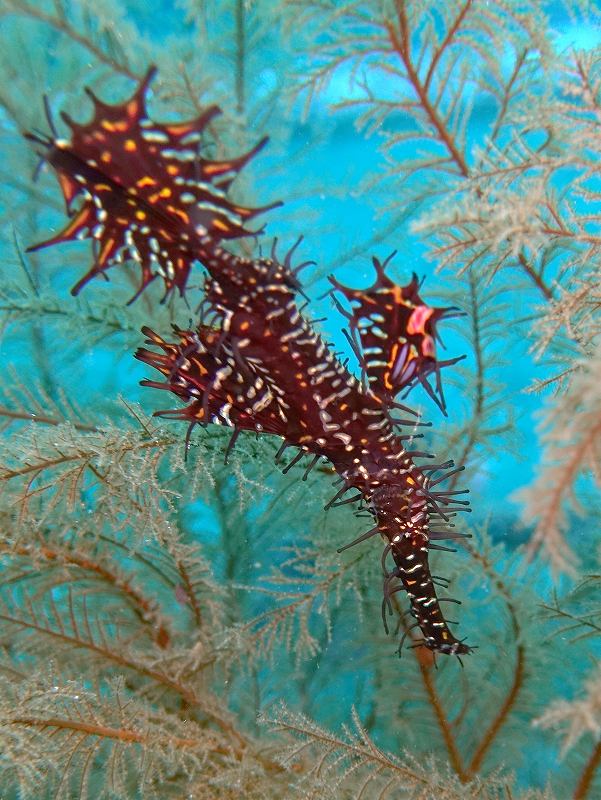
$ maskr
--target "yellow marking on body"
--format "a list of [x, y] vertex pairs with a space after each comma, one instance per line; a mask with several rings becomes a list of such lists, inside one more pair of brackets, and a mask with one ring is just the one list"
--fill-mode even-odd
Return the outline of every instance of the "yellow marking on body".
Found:
[[226, 224], [222, 222], [218, 219], [214, 219], [216, 220], [213, 220], [213, 226], [225, 232], [229, 232], [230, 231], [230, 227]]
[[93, 138], [97, 140], [102, 142], [106, 141], [106, 137], [105, 134], [100, 131], [95, 131], [93, 134]]
[[135, 183], [138, 187], [142, 188], [146, 186], [152, 186], [156, 185], [156, 180], [155, 180], [149, 176], [144, 176]]
[[240, 329], [241, 331], [245, 331], [249, 329], [250, 325], [250, 321], [246, 320], [240, 324]]
[[130, 219], [122, 217], [117, 217], [116, 220], [117, 223], [124, 226], [128, 225]]
[[115, 240], [111, 238], [107, 241], [102, 249], [97, 262], [101, 266], [103, 266], [108, 255], [110, 251], [114, 244]]
[[95, 190], [98, 191], [112, 191], [112, 187], [110, 185], [102, 183], [99, 183], [94, 185]]
[[141, 210], [137, 210], [135, 214], [136, 218], [141, 221], [146, 219], [146, 215], [147, 216], [145, 212]]
[[182, 210], [173, 206], [174, 205], [168, 205], [167, 210], [176, 215], [180, 217], [185, 224], [189, 224], [190, 220], [188, 214]]
[[128, 102], [126, 106], [126, 110], [129, 116], [133, 118], [137, 115], [139, 107], [138, 100], [134, 99]]
[[101, 157], [101, 161], [105, 163], [110, 163], [112, 159], [112, 155], [111, 155], [110, 151], [106, 150], [102, 152]]
[[407, 483], [412, 486], [415, 485], [415, 482], [413, 478], [410, 477], [412, 476], [408, 476], [406, 479]]
[[219, 174], [222, 172], [226, 172], [233, 168], [233, 162], [222, 162], [221, 163], [211, 164], [206, 164], [203, 168], [206, 174], [210, 175], [215, 174]]
[[450, 637], [449, 636], [448, 632], [444, 631], [442, 633], [442, 638], [446, 640]]
[[65, 230], [61, 232], [57, 238], [61, 238], [63, 239], [69, 236], [79, 227], [86, 222], [90, 215], [90, 211], [85, 205], [77, 215], [65, 229]]
[[192, 131], [194, 127], [194, 123], [187, 122], [183, 123], [170, 125], [165, 126], [165, 130], [170, 134], [177, 136], [181, 136], [185, 134], [190, 131]]
[[393, 385], [390, 380], [390, 373], [395, 363], [399, 347], [399, 343], [395, 342], [393, 345], [390, 358], [387, 365], [388, 369], [384, 372], [384, 380], [385, 388], [391, 390], [393, 389]]
[[58, 173], [58, 179], [65, 198], [69, 201], [72, 199], [75, 193], [73, 182], [70, 177], [62, 173]]
[[349, 407], [347, 403], [343, 403], [339, 405], [339, 410], [345, 412]]
[[124, 146], [125, 150], [131, 152], [136, 151], [137, 147], [136, 142], [132, 139], [127, 139], [124, 144]]
[[104, 129], [110, 132], [125, 132], [128, 128], [128, 123], [124, 121], [118, 122], [112, 122], [108, 120], [102, 120], [101, 125]]
[[179, 174], [179, 167], [175, 165], [168, 165], [167, 168], [167, 172], [171, 175], [175, 175]]
[[149, 196], [148, 200], [152, 203], [156, 203], [158, 199], [163, 198], [167, 198], [171, 196], [172, 192], [168, 187], [164, 187], [164, 188], [157, 192]]
[[405, 581], [408, 586], [412, 586], [418, 582], [415, 580], [408, 580], [408, 579]]
[[396, 303], [400, 305], [404, 304], [401, 287], [395, 284], [392, 288], [392, 294]]

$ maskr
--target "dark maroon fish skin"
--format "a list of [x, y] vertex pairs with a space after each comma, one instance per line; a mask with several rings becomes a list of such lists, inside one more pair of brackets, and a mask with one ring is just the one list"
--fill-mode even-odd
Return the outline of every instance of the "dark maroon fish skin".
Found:
[[[423, 634], [423, 645], [433, 651], [458, 655], [470, 652], [470, 648], [455, 638], [444, 619], [429, 570], [428, 557], [432, 536], [453, 535], [444, 527], [464, 503], [430, 488], [434, 468], [416, 465], [416, 454], [405, 449], [398, 426], [393, 422], [391, 404], [360, 383], [337, 358], [298, 309], [288, 267], [272, 259], [244, 260], [230, 255], [222, 261], [220, 247], [202, 260], [208, 268], [207, 295], [211, 309], [218, 314], [219, 328], [200, 328], [195, 332], [178, 330], [179, 343], [167, 343], [148, 329], [149, 342], [163, 350], [162, 356], [143, 348], [136, 357], [161, 371], [168, 382], [150, 385], [171, 390], [190, 405], [166, 414], [197, 423], [214, 423], [279, 435], [286, 446], [299, 448], [299, 453], [329, 460], [343, 483], [335, 499], [340, 503], [347, 492], [358, 493], [374, 517], [373, 535], [380, 534], [395, 565], [392, 572], [385, 571], [385, 603], [389, 603], [395, 589], [402, 586], [409, 596], [411, 612]], [[218, 383], [210, 380], [220, 374]]]
[[[445, 492], [435, 488], [456, 472], [451, 461], [436, 465], [418, 463], [428, 455], [404, 446], [415, 437], [418, 415], [395, 400], [419, 383], [446, 414], [439, 370], [459, 359], [440, 361], [436, 357], [437, 323], [455, 314], [456, 309], [434, 308], [423, 301], [415, 274], [406, 286], [396, 285], [385, 272], [389, 262], [373, 259], [377, 280], [367, 289], [351, 289], [331, 279], [334, 289], [351, 306], [349, 311], [335, 300], [348, 321], [347, 336], [362, 372], [359, 380], [335, 356], [297, 306], [300, 266], [292, 267], [293, 247], [281, 261], [274, 245], [270, 258], [239, 258], [222, 245], [226, 241], [258, 233], [246, 227], [250, 220], [275, 204], [258, 208], [240, 206], [227, 197], [235, 176], [266, 143], [266, 138], [242, 156], [221, 161], [209, 159], [201, 145], [206, 128], [220, 112], [214, 105], [189, 122], [157, 123], [148, 116], [145, 100], [156, 69], [151, 67], [127, 102], [108, 105], [88, 91], [94, 105], [92, 121], [82, 125], [62, 114], [72, 133], [69, 140], [59, 139], [48, 114], [53, 136], [27, 135], [42, 150], [41, 155], [56, 172], [71, 220], [59, 234], [29, 249], [89, 238], [95, 242], [95, 262], [72, 290], [76, 295], [91, 279], [129, 260], [138, 264], [142, 283], [132, 301], [156, 278], [164, 283], [166, 297], [175, 290], [184, 295], [195, 262], [207, 269], [203, 315], [196, 330], [175, 329], [175, 341], [169, 343], [146, 326], [143, 331], [151, 348], [140, 348], [135, 357], [159, 370], [164, 381], [145, 380], [144, 385], [168, 390], [183, 402], [183, 407], [158, 413], [188, 422], [187, 444], [194, 425], [221, 424], [234, 428], [231, 446], [242, 429], [281, 436], [282, 446], [299, 448], [285, 472], [305, 455], [313, 456], [306, 473], [321, 459], [328, 459], [339, 477], [340, 488], [328, 506], [360, 499], [374, 518], [374, 526], [348, 547], [379, 535], [384, 542], [384, 625], [395, 592], [405, 590], [422, 639], [414, 642], [436, 652], [461, 655], [472, 649], [453, 636], [442, 614], [429, 567], [428, 554], [437, 539], [454, 538], [452, 518], [468, 506], [456, 491]], [[397, 421], [397, 412], [410, 419]]]

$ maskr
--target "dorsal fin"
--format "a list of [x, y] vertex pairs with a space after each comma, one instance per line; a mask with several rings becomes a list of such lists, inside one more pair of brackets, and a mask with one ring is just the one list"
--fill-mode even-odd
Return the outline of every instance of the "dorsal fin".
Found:
[[142, 329], [147, 338], [147, 343], [159, 348], [159, 352], [140, 347], [134, 357], [160, 371], [167, 380], [163, 382], [144, 380], [142, 385], [169, 390], [188, 403], [186, 407], [157, 414], [188, 420], [192, 423], [206, 424], [210, 422], [232, 426], [244, 430], [253, 430], [284, 435], [286, 419], [279, 398], [266, 374], [259, 374], [250, 363], [239, 363], [220, 330], [200, 324], [196, 331], [173, 328], [180, 342], [172, 343], [166, 341], [147, 326]]
[[77, 239], [94, 238], [98, 244], [98, 256], [92, 268], [74, 288], [75, 294], [94, 276], [125, 260], [131, 259], [139, 262], [142, 272], [141, 291], [157, 274], [163, 279], [168, 292], [177, 287], [183, 294], [193, 260], [198, 256], [195, 240], [214, 242], [254, 234], [245, 227], [250, 219], [277, 204], [249, 209], [229, 201], [225, 190], [238, 173], [268, 140], [263, 139], [247, 153], [228, 160], [212, 161], [200, 155], [199, 145], [207, 126], [220, 111], [217, 106], [211, 106], [191, 121], [157, 124], [147, 117], [146, 102], [149, 85], [157, 71], [152, 66], [128, 100], [119, 104], [106, 104], [88, 90], [94, 105], [93, 119], [88, 124], [80, 124], [63, 115], [71, 130], [70, 141], [51, 138], [45, 142], [38, 137], [36, 141], [46, 147], [45, 157], [57, 173], [69, 213], [75, 200], [82, 199], [81, 205], [65, 229], [50, 239], [34, 246], [30, 250]]

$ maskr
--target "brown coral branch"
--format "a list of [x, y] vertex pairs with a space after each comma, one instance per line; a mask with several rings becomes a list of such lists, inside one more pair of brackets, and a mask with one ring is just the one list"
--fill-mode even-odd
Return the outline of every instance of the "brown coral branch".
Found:
[[[399, 762], [393, 757], [376, 747], [359, 722], [355, 711], [353, 717], [360, 736], [360, 740], [353, 738], [349, 741], [345, 741], [322, 729], [299, 715], [293, 719], [276, 718], [268, 721], [275, 723], [276, 729], [292, 733], [305, 741], [302, 747], [295, 749], [286, 759], [288, 763], [300, 755], [307, 745], [316, 743], [322, 746], [324, 752], [320, 758], [313, 760], [311, 772], [319, 778], [325, 770], [327, 757], [333, 754], [342, 753], [359, 765], [369, 763], [375, 766], [378, 775], [382, 770], [389, 770], [399, 778], [410, 782], [418, 788], [429, 784], [423, 775]], [[381, 791], [377, 796], [382, 799], [385, 794]]]
[[511, 620], [514, 636], [517, 643], [516, 650], [516, 659], [512, 682], [505, 698], [493, 720], [481, 738], [480, 743], [476, 748], [467, 771], [468, 778], [472, 778], [480, 768], [486, 755], [492, 746], [518, 700], [519, 695], [524, 685], [526, 674], [526, 651], [524, 645], [520, 643], [521, 633], [521, 626], [516, 606], [508, 588], [496, 571], [492, 563], [468, 543], [465, 543], [465, 547], [473, 559], [481, 564], [484, 570], [494, 582], [495, 587], [499, 594], [504, 598]]
[[[432, 669], [434, 662], [433, 653], [418, 646], [413, 649], [419, 671], [420, 677], [426, 694], [433, 711], [435, 719], [441, 733], [444, 745], [446, 749], [450, 766], [462, 782], [466, 782], [469, 778], [450, 723], [443, 704], [435, 685]], [[392, 603], [404, 629], [405, 633], [414, 644], [419, 644], [406, 624], [402, 609], [399, 604], [398, 595], [391, 598]]]
[[601, 246], [601, 237], [592, 234], [588, 234], [582, 231], [573, 231], [561, 224], [557, 227], [553, 227], [549, 225], [544, 225], [541, 229], [542, 233], [553, 238], [570, 238], [575, 239], [580, 242], [592, 245], [597, 248]]
[[[496, 589], [504, 599], [511, 619], [514, 635], [517, 643], [513, 680], [505, 698], [495, 716], [482, 737], [465, 772], [465, 779], [469, 780], [478, 772], [486, 755], [492, 746], [516, 703], [524, 682], [526, 658], [525, 648], [519, 641], [521, 630], [517, 609], [509, 590], [487, 558], [466, 542], [465, 547], [473, 559], [479, 562], [487, 573], [494, 581]], [[473, 274], [470, 270], [469, 275], [472, 327], [476, 368], [476, 389], [472, 417], [473, 423], [467, 440], [458, 463], [464, 465], [477, 442], [477, 431], [483, 415], [484, 403], [484, 366], [475, 279]], [[454, 490], [460, 475], [455, 474], [449, 484], [449, 488]]]
[[546, 284], [540, 274], [535, 271], [521, 251], [518, 257], [518, 261], [523, 270], [538, 288], [548, 302], [553, 300], [553, 294], [550, 288]]
[[176, 563], [176, 567], [182, 580], [182, 584], [192, 611], [196, 626], [200, 629], [202, 626], [202, 611], [195, 592], [188, 572], [185, 566], [181, 561], [177, 560]]
[[[450, 765], [461, 781], [467, 781], [472, 773], [465, 766], [442, 702], [432, 677], [432, 661], [426, 661], [421, 655], [421, 648], [416, 648], [414, 652], [418, 666], [420, 677], [440, 731], [448, 756]], [[470, 428], [469, 438], [464, 447], [459, 464], [464, 464], [477, 441], [476, 433], [482, 414], [484, 399], [484, 374], [483, 357], [481, 349], [478, 310], [475, 293], [475, 280], [471, 271], [469, 275], [474, 345], [477, 368], [476, 395], [474, 403], [473, 422]], [[397, 613], [403, 619], [396, 595], [393, 600]], [[450, 489], [455, 489], [457, 475], [451, 480]]]
[[[157, 622], [157, 605], [145, 597], [136, 589], [132, 585], [130, 581], [118, 575], [99, 562], [93, 560], [88, 556], [45, 545], [40, 546], [30, 545], [20, 545], [14, 548], [0, 546], [0, 550], [5, 550], [14, 554], [31, 558], [39, 555], [51, 562], [60, 562], [73, 565], [87, 572], [91, 572], [103, 581], [124, 594], [133, 606], [142, 623]], [[163, 623], [158, 622], [156, 626], [150, 625], [150, 633], [156, 644], [162, 649], [168, 646], [170, 641], [170, 633]]]
[[[595, 459], [595, 441], [601, 441], [601, 418], [580, 440], [570, 447], [562, 450], [558, 447], [550, 451], [549, 457], [559, 460], [559, 465], [548, 469], [542, 473], [539, 484], [546, 483], [544, 498], [544, 507], [541, 502], [530, 515], [540, 511], [539, 520], [533, 536], [528, 546], [528, 554], [531, 559], [541, 547], [545, 546], [556, 568], [574, 572], [573, 562], [574, 556], [571, 550], [561, 536], [560, 522], [564, 497], [573, 487], [589, 455], [591, 465]], [[531, 491], [541, 493], [541, 488], [534, 483]], [[561, 456], [568, 452], [570, 457], [562, 462]]]
[[[516, 660], [512, 683], [497, 713], [488, 727], [475, 750], [468, 767], [464, 766], [445, 712], [432, 680], [430, 667], [417, 658], [422, 681], [438, 722], [452, 767], [462, 781], [468, 781], [476, 775], [517, 701], [525, 680], [526, 653], [523, 645], [518, 644], [516, 650]], [[470, 270], [468, 275], [469, 279], [472, 311], [472, 323], [476, 369], [476, 386], [472, 419], [468, 437], [457, 463], [465, 465], [478, 440], [478, 428], [483, 415], [484, 405], [484, 363], [481, 343], [480, 326], [474, 276]], [[509, 591], [498, 576], [495, 579], [496, 588], [504, 598], [511, 618], [516, 640], [519, 640], [521, 627], [518, 619], [517, 612]], [[480, 561], [490, 576], [497, 575], [492, 565], [472, 548], [466, 547], [474, 559]], [[546, 297], [550, 299], [551, 294], [538, 275], [526, 269]], [[449, 488], [454, 489], [460, 476], [455, 474], [450, 483]], [[527, 262], [524, 267], [529, 268]]]
[[[94, 736], [107, 739], [116, 739], [123, 742], [144, 744], [149, 741], [149, 736], [139, 731], [122, 727], [116, 728], [89, 722], [79, 721], [66, 718], [52, 717], [47, 718], [27, 717], [17, 717], [10, 720], [10, 724], [29, 727], [48, 728], [52, 727], [57, 729], [82, 732], [89, 736]], [[191, 748], [199, 746], [199, 741], [192, 739], [174, 736], [169, 738], [168, 742], [182, 748]], [[215, 743], [209, 743], [203, 740], [202, 746], [220, 754], [229, 755], [229, 750]]]
[[[189, 705], [197, 709], [210, 720], [235, 743], [233, 748], [237, 757], [241, 759], [250, 742], [228, 721], [214, 711], [206, 707], [194, 691], [179, 680], [157, 669], [128, 657], [125, 651], [110, 647], [105, 639], [98, 645], [94, 640], [79, 636], [77, 631], [73, 634], [62, 628], [57, 630], [36, 622], [35, 615], [30, 619], [6, 613], [0, 613], [0, 620], [9, 624], [28, 629], [34, 632], [54, 638], [75, 648], [83, 648], [108, 661], [144, 676], [176, 693]], [[53, 615], [58, 618], [58, 614]]]
[[573, 795], [573, 800], [585, 800], [589, 795], [595, 773], [601, 763], [601, 740], [595, 746], [581, 774]]
[[[411, 51], [409, 23], [407, 18], [404, 0], [397, 0], [396, 5], [400, 33], [400, 37], [392, 24], [386, 21], [385, 26], [392, 46], [404, 65], [408, 78], [416, 93], [427, 117], [437, 133], [440, 140], [448, 151], [463, 177], [468, 177], [469, 171], [466, 161], [456, 144], [451, 134], [428, 95], [427, 87], [420, 79], [411, 57]], [[466, 6], [471, 5], [471, 0], [467, 1]], [[457, 25], [462, 20], [458, 19]], [[465, 8], [464, 13], [468, 10]]]
[[505, 119], [509, 105], [510, 100], [512, 96], [511, 91], [517, 82], [520, 71], [525, 63], [530, 52], [529, 48], [523, 48], [518, 55], [515, 62], [514, 67], [505, 87], [495, 123], [490, 135], [490, 139], [491, 143], [495, 141], [501, 128], [502, 121]]
[[[63, 424], [68, 420], [61, 419], [32, 412], [23, 412], [15, 411], [9, 408], [0, 405], [0, 417], [5, 417], [9, 419], [20, 420], [27, 420], [35, 423], [46, 424], [56, 426]], [[93, 432], [97, 433], [99, 430], [96, 426], [88, 425], [79, 422], [69, 421], [70, 424], [77, 430], [85, 432]]]
[[460, 27], [465, 17], [472, 6], [473, 0], [467, 0], [459, 12], [453, 23], [449, 28], [442, 42], [436, 49], [432, 57], [424, 83], [424, 87], [426, 91], [429, 89], [436, 67], [442, 56]]
[[86, 49], [100, 62], [108, 66], [116, 72], [137, 81], [140, 77], [126, 65], [109, 56], [105, 53], [87, 37], [83, 35], [64, 17], [55, 16], [43, 10], [39, 4], [31, 5], [21, 0], [11, 3], [12, 8], [19, 13], [45, 23], [56, 30], [64, 34], [72, 40]]
[[[503, 702], [493, 720], [482, 737], [480, 743], [476, 749], [470, 762], [467, 773], [468, 778], [475, 776], [480, 769], [484, 759], [501, 730], [516, 703], [524, 682], [526, 657], [525, 649], [522, 644], [518, 644], [516, 650], [516, 659], [512, 684]], [[514, 609], [510, 609], [510, 613], [514, 615]]]
[[434, 685], [432, 667], [417, 656], [417, 662], [422, 682], [431, 705], [447, 751], [450, 765], [462, 782], [467, 782], [471, 776], [466, 769], [449, 721], [440, 697]]
[[[35, 473], [36, 477], [42, 472], [47, 469], [64, 464], [82, 460], [92, 461], [97, 456], [97, 452], [91, 450], [89, 451], [80, 451], [73, 454], [65, 455], [52, 459], [43, 460], [34, 464], [29, 464], [19, 469], [6, 469], [0, 473], [0, 481], [6, 481], [19, 476]], [[165, 438], [163, 439], [140, 443], [136, 446], [132, 445], [121, 448], [107, 448], [106, 453], [113, 453], [115, 454], [129, 452], [133, 451], [137, 449], [142, 450], [157, 447], [158, 448], [180, 443], [174, 438]]]

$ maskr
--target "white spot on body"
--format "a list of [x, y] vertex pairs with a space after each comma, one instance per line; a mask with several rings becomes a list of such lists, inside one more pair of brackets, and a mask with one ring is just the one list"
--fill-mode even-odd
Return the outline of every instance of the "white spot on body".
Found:
[[169, 141], [169, 137], [164, 133], [160, 131], [156, 130], [143, 130], [142, 135], [145, 141], [153, 142], [166, 143]]

